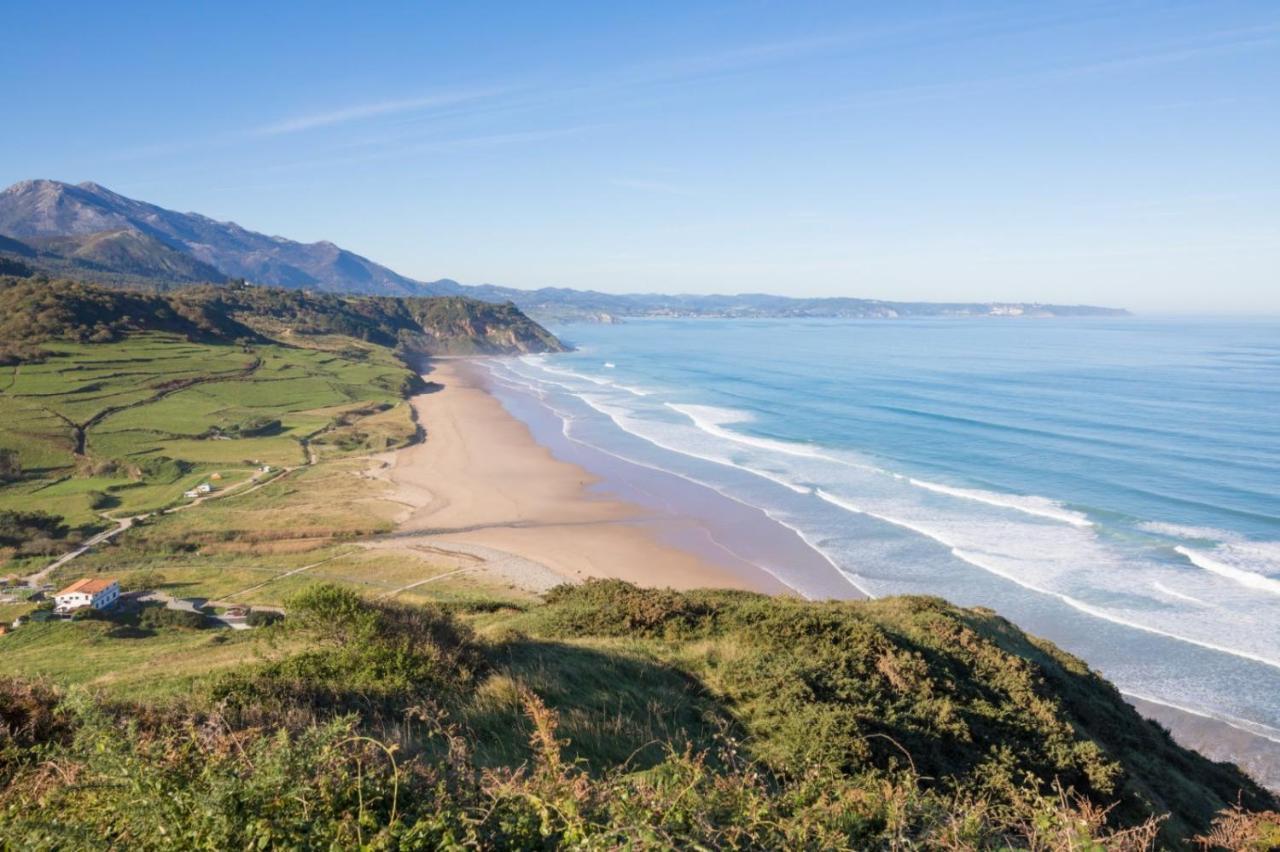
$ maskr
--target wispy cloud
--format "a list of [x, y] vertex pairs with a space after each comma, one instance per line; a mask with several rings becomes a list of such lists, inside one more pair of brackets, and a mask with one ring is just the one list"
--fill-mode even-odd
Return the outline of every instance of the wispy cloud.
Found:
[[331, 168], [383, 161], [401, 160], [431, 154], [444, 154], [474, 151], [507, 146], [533, 145], [541, 142], [584, 133], [605, 125], [579, 125], [574, 126], [478, 135], [448, 137], [408, 144], [400, 143], [390, 144], [358, 154], [303, 160], [293, 160], [268, 166], [257, 171], [264, 173], [284, 172], [317, 168]]
[[810, 114], [882, 106], [892, 106], [947, 98], [1005, 87], [1016, 87], [1110, 74], [1193, 61], [1204, 57], [1234, 54], [1280, 46], [1280, 24], [1261, 27], [1214, 33], [1197, 43], [1172, 46], [1092, 62], [965, 80], [866, 90], [813, 109], [795, 110], [788, 114]]
[[289, 134], [385, 116], [417, 112], [465, 103], [495, 96], [505, 91], [501, 89], [478, 89], [434, 94], [422, 97], [396, 100], [385, 100], [349, 106], [333, 110], [297, 116], [273, 122], [251, 129], [247, 135], [265, 137]]

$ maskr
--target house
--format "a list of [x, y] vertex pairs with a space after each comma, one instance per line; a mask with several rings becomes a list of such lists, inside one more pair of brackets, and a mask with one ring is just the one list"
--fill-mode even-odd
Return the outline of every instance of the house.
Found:
[[85, 607], [101, 610], [111, 607], [119, 598], [120, 592], [118, 581], [92, 578], [82, 578], [55, 594], [55, 612], [66, 613]]
[[184, 492], [184, 497], [189, 499], [193, 499], [199, 497], [199, 493], [196, 489], [192, 489]]
[[196, 491], [202, 494], [206, 494], [210, 493], [213, 489], [212, 485], [207, 483], [203, 483], [197, 486]]

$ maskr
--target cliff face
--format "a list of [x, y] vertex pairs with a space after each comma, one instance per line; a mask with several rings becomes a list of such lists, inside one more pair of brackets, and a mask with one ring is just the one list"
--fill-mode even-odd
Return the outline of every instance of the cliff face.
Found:
[[496, 305], [459, 297], [443, 297], [410, 301], [413, 316], [424, 336], [423, 349], [430, 354], [487, 354], [553, 352], [565, 351], [564, 345], [540, 325], [531, 320], [511, 303]]

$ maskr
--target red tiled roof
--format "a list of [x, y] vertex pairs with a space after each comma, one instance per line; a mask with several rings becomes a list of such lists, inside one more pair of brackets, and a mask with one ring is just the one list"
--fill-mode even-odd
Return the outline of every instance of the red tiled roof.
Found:
[[82, 578], [60, 591], [56, 593], [55, 597], [80, 592], [92, 596], [107, 589], [117, 581], [113, 580], [88, 578]]

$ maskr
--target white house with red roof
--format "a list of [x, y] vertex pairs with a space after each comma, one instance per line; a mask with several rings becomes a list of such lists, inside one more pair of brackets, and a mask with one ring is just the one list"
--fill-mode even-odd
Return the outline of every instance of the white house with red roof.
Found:
[[111, 579], [81, 578], [54, 595], [55, 612], [66, 613], [86, 607], [101, 610], [111, 607], [120, 597], [119, 581]]

